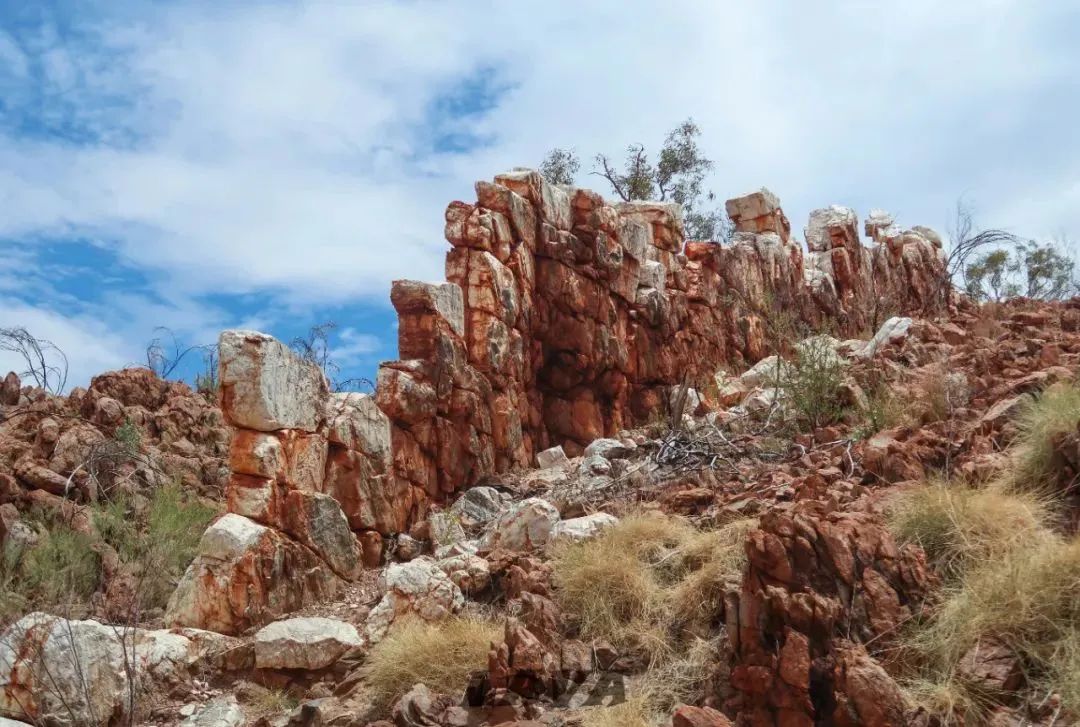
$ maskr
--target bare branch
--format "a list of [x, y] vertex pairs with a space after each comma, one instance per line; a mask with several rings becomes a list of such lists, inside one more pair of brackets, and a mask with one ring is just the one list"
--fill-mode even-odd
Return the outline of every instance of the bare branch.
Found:
[[194, 345], [186, 347], [182, 347], [174, 332], [170, 328], [160, 326], [154, 329], [155, 333], [167, 334], [171, 341], [171, 346], [166, 346], [162, 341], [162, 337], [154, 337], [146, 347], [146, 367], [161, 378], [166, 379], [171, 375], [188, 354], [194, 351], [204, 349], [205, 345]]
[[630, 197], [624, 187], [624, 181], [617, 171], [610, 165], [610, 161], [606, 155], [600, 154], [596, 156], [596, 163], [600, 165], [600, 170], [591, 172], [605, 178], [609, 183], [616, 194], [624, 201], [630, 201]]
[[6, 351], [17, 354], [25, 363], [27, 368], [21, 372], [17, 372], [21, 378], [30, 378], [40, 387], [54, 394], [60, 394], [65, 390], [68, 373], [68, 360], [63, 351], [50, 341], [35, 337], [23, 327], [0, 328], [0, 351]]

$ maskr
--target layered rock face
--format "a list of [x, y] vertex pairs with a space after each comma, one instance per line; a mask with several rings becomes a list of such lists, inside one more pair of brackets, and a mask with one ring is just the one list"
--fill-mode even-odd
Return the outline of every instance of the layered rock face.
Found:
[[323, 372], [268, 335], [247, 331], [225, 331], [219, 341], [221, 400], [225, 420], [234, 427], [229, 458], [231, 472], [226, 494], [228, 514], [205, 532], [197, 555], [169, 604], [167, 619], [171, 624], [204, 627], [231, 634], [262, 624], [335, 593], [343, 581], [356, 578], [364, 562], [376, 565], [381, 561], [382, 535], [404, 531], [413, 517], [413, 501], [408, 485], [390, 475], [390, 423], [371, 397], [356, 393], [331, 394]]
[[877, 652], [887, 648], [901, 626], [914, 616], [935, 582], [921, 550], [910, 545], [899, 547], [877, 517], [861, 512], [831, 512], [819, 502], [802, 502], [790, 512], [769, 512], [747, 539], [748, 566], [738, 598], [730, 595], [727, 613], [728, 634], [735, 658], [731, 679], [739, 694], [739, 710], [746, 725], [903, 725], [905, 704], [895, 683], [867, 654], [863, 644], [872, 644]]
[[452, 202], [446, 212], [447, 284], [395, 281], [391, 297], [399, 316], [399, 360], [381, 365], [375, 400], [391, 419], [395, 475], [422, 497], [439, 498], [494, 472], [533, 465], [536, 453], [559, 444], [573, 457], [591, 441], [642, 421], [661, 408], [672, 385], [707, 380], [720, 365], [742, 366], [766, 355], [765, 329], [771, 313], [785, 309], [813, 326], [828, 321], [837, 332], [850, 334], [876, 325], [890, 313], [925, 311], [941, 305], [941, 239], [927, 229], [901, 230], [880, 214], [866, 225], [876, 244], [866, 249], [859, 241], [856, 213], [836, 206], [812, 212], [806, 231], [809, 252], [804, 255], [775, 196], [766, 190], [728, 201], [727, 210], [737, 229], [730, 245], [685, 240], [679, 205], [637, 202], [611, 205], [592, 191], [550, 185], [535, 171], [516, 171], [476, 185], [477, 203]]
[[737, 230], [730, 245], [685, 240], [679, 205], [637, 202], [612, 205], [592, 191], [550, 185], [536, 172], [525, 169], [477, 183], [477, 203], [453, 202], [446, 211], [447, 258], [445, 283], [395, 281], [390, 297], [399, 317], [399, 360], [380, 365], [375, 396], [329, 392], [323, 373], [271, 337], [248, 331], [226, 331], [220, 339], [220, 374], [224, 419], [235, 428], [230, 455], [229, 511], [272, 530], [246, 536], [249, 546], [215, 550], [215, 543], [234, 543], [252, 529], [233, 521], [220, 538], [208, 540], [174, 601], [174, 622], [234, 631], [263, 621], [282, 610], [271, 606], [254, 616], [230, 584], [250, 581], [253, 548], [295, 565], [271, 570], [263, 602], [298, 605], [334, 586], [300, 578], [307, 556], [324, 562], [338, 579], [353, 578], [359, 563], [378, 564], [383, 537], [405, 531], [426, 514], [427, 505], [492, 474], [533, 465], [538, 453], [557, 445], [574, 457], [593, 441], [642, 422], [663, 408], [677, 384], [709, 381], [719, 366], [742, 366], [765, 357], [767, 321], [779, 310], [794, 312], [805, 324], [819, 326], [828, 320], [838, 333], [854, 333], [876, 324], [879, 313], [924, 310], [942, 304], [937, 292], [942, 268], [941, 243], [931, 231], [899, 230], [879, 214], [866, 227], [877, 243], [870, 249], [860, 245], [855, 212], [838, 206], [813, 212], [806, 232], [809, 251], [805, 256], [775, 196], [765, 189], [726, 203]]

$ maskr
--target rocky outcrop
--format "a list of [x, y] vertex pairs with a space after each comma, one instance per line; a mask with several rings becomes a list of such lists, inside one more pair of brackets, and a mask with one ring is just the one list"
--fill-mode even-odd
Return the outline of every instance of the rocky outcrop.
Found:
[[934, 581], [921, 550], [911, 546], [898, 547], [878, 517], [860, 512], [829, 512], [826, 507], [813, 501], [802, 503], [792, 512], [773, 511], [762, 517], [759, 528], [749, 533], [747, 544], [748, 566], [739, 595], [726, 608], [728, 632], [736, 659], [730, 680], [740, 693], [738, 712], [747, 725], [873, 724], [900, 727], [905, 707], [899, 688], [859, 644], [872, 644], [877, 651], [887, 647], [900, 626], [917, 614]]
[[461, 609], [464, 604], [464, 597], [459, 587], [432, 559], [424, 556], [406, 563], [390, 565], [382, 575], [380, 584], [383, 595], [370, 614], [365, 629], [365, 636], [371, 642], [379, 641], [385, 636], [391, 624], [400, 616], [411, 615], [426, 621], [438, 621]]
[[237, 634], [253, 626], [257, 626], [334, 595], [342, 582], [315, 552], [278, 531], [232, 513], [223, 516], [209, 527], [202, 537], [197, 554], [171, 597], [166, 610], [166, 622], [175, 626], [192, 626], [228, 634]]
[[[492, 475], [540, 462], [553, 468], [568, 466], [566, 455], [590, 454], [583, 464], [600, 490], [615, 481], [614, 461], [631, 453], [633, 444], [607, 437], [670, 405], [673, 389], [682, 383], [707, 384], [719, 366], [751, 364], [765, 357], [765, 326], [781, 306], [805, 322], [851, 333], [877, 323], [878, 309], [917, 310], [939, 305], [940, 241], [932, 234], [874, 224], [875, 247], [861, 246], [855, 212], [840, 206], [814, 212], [806, 231], [809, 251], [805, 256], [776, 197], [765, 189], [726, 203], [737, 230], [730, 244], [685, 241], [681, 210], [676, 204], [639, 202], [612, 205], [592, 191], [550, 185], [535, 171], [519, 170], [476, 184], [476, 203], [453, 202], [446, 211], [447, 283], [394, 282], [390, 297], [398, 315], [399, 360], [380, 365], [375, 395], [331, 394], [321, 371], [266, 334], [226, 330], [219, 343], [223, 417], [235, 428], [230, 455], [229, 510], [286, 535], [343, 578], [352, 578], [355, 562], [378, 563], [384, 537], [403, 533], [426, 516], [429, 506]], [[530, 500], [507, 512], [487, 530], [482, 544], [489, 549], [529, 550], [545, 547], [560, 514], [548, 504]], [[434, 529], [447, 538], [455, 525], [444, 517]], [[397, 553], [412, 555], [408, 538], [397, 537]], [[703, 404], [696, 392], [690, 410]]]
[[204, 536], [199, 553], [168, 605], [169, 622], [234, 633], [286, 614], [336, 591], [342, 581], [355, 578], [364, 564], [376, 565], [381, 561], [382, 535], [401, 532], [413, 521], [413, 501], [407, 483], [403, 489], [395, 487], [401, 480], [390, 476], [391, 444], [389, 421], [370, 396], [356, 393], [331, 394], [323, 372], [268, 335], [247, 331], [225, 331], [219, 340], [222, 413], [234, 428], [229, 457], [231, 472], [225, 497], [229, 514], [213, 525]]
[[[399, 360], [381, 365], [375, 397], [329, 395], [318, 372], [297, 365], [286, 347], [258, 333], [226, 332], [221, 343], [223, 406], [227, 420], [239, 428], [231, 457], [238, 500], [252, 501], [244, 514], [266, 522], [279, 496], [268, 480], [331, 494], [341, 505], [353, 529], [401, 533], [425, 506], [490, 474], [531, 465], [539, 453], [560, 444], [568, 455], [580, 454], [586, 445], [643, 419], [666, 402], [669, 388], [687, 379], [708, 382], [719, 366], [753, 363], [765, 355], [764, 329], [775, 308], [784, 307], [811, 325], [829, 321], [838, 332], [852, 333], [874, 324], [880, 310], [922, 310], [942, 304], [935, 288], [943, 264], [939, 238], [927, 229], [900, 230], [879, 215], [866, 227], [876, 243], [867, 249], [859, 241], [856, 213], [840, 206], [814, 211], [805, 232], [809, 251], [804, 255], [775, 196], [765, 189], [726, 203], [737, 231], [729, 245], [685, 240], [678, 205], [640, 202], [612, 205], [590, 190], [549, 185], [536, 171], [518, 170], [476, 185], [476, 203], [453, 202], [446, 211], [447, 283], [395, 282], [390, 296], [399, 317]], [[256, 465], [266, 452], [268, 468]]]
[[287, 619], [269, 624], [258, 631], [254, 639], [254, 651], [255, 667], [261, 669], [288, 669], [317, 670], [330, 666], [349, 650], [359, 647], [363, 643], [355, 626], [343, 622], [326, 618], [309, 617]]
[[680, 209], [674, 204], [633, 203], [612, 206], [589, 190], [551, 186], [533, 171], [517, 171], [477, 184], [477, 203], [453, 202], [447, 210], [447, 285], [396, 281], [391, 297], [399, 316], [400, 361], [386, 363], [380, 368], [377, 401], [392, 421], [396, 475], [433, 498], [451, 492], [490, 473], [531, 464], [538, 453], [555, 444], [576, 455], [589, 443], [641, 420], [664, 402], [667, 388], [688, 378], [705, 380], [719, 365], [753, 363], [764, 356], [764, 327], [772, 309], [782, 305], [811, 325], [830, 320], [837, 331], [851, 333], [877, 323], [881, 310], [920, 310], [937, 306], [942, 256], [939, 237], [924, 228], [905, 230], [874, 223], [875, 246], [861, 246], [855, 212], [839, 206], [813, 212], [806, 233], [810, 252], [804, 255], [776, 198], [765, 189], [726, 204], [737, 231], [730, 245], [684, 241]]
[[4, 377], [0, 397], [0, 480], [10, 480], [10, 487], [0, 487], [0, 501], [18, 498], [24, 492], [38, 489], [75, 499], [91, 500], [112, 488], [154, 487], [177, 479], [186, 488], [208, 496], [220, 497], [228, 474], [227, 460], [230, 432], [218, 408], [203, 395], [178, 382], [165, 381], [147, 369], [133, 368], [96, 375], [86, 389], [76, 387], [66, 396], [56, 396], [39, 387], [23, 386], [14, 372]]

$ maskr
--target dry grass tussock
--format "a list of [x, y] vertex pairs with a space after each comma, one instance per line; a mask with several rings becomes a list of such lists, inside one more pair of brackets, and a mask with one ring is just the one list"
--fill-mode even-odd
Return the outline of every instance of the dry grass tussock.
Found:
[[300, 700], [285, 690], [270, 688], [255, 684], [250, 684], [245, 695], [245, 702], [252, 714], [258, 717], [275, 717], [291, 713], [298, 705]]
[[637, 650], [655, 660], [674, 648], [678, 631], [688, 627], [707, 627], [717, 611], [717, 596], [726, 582], [737, 582], [744, 566], [743, 535], [752, 521], [737, 521], [715, 531], [698, 531], [683, 519], [650, 513], [631, 514], [593, 540], [563, 546], [554, 554], [555, 597], [565, 613], [573, 615], [584, 638], [608, 640], [620, 649]]
[[960, 667], [964, 655], [981, 644], [998, 643], [1008, 647], [1021, 663], [1028, 692], [1035, 699], [1051, 693], [1060, 694], [1065, 711], [1080, 714], [1080, 539], [1054, 532], [1054, 502], [1049, 494], [1056, 477], [1052, 442], [1057, 434], [1074, 430], [1080, 417], [1080, 390], [1071, 383], [1050, 387], [1021, 413], [1012, 469], [1003, 479], [978, 490], [961, 483], [933, 482], [900, 495], [891, 510], [890, 525], [900, 540], [922, 545], [932, 565], [944, 576], [947, 585], [928, 620], [913, 624], [902, 636], [896, 664], [913, 699], [942, 718], [945, 724], [981, 724], [990, 708], [1016, 697], [997, 693], [965, 676]]
[[455, 694], [463, 691], [471, 674], [486, 669], [490, 644], [502, 640], [503, 628], [495, 622], [456, 616], [437, 623], [429, 623], [409, 618], [395, 624], [385, 638], [372, 647], [362, 671], [367, 695], [377, 710], [384, 711], [415, 684], [422, 683], [438, 693]]
[[936, 479], [919, 488], [903, 492], [892, 504], [889, 515], [891, 529], [900, 541], [917, 544], [925, 551], [929, 562], [946, 581], [954, 581], [965, 573], [972, 564], [997, 558], [1019, 547], [1049, 537], [1050, 503], [1032, 493], [1012, 492], [1000, 487], [974, 488], [962, 483], [949, 483]]
[[909, 683], [914, 697], [940, 714], [949, 714], [948, 709], [959, 711], [968, 721], [980, 719], [986, 709], [1006, 698], [964, 678], [957, 665], [971, 648], [992, 640], [1008, 646], [1024, 663], [1026, 680], [1036, 694], [1060, 693], [1064, 707], [1074, 712], [1080, 708], [1080, 574], [1080, 541], [1067, 542], [1051, 538], [1029, 545], [1021, 545], [999, 559], [974, 566], [956, 585], [950, 588], [932, 619], [907, 633], [904, 645], [916, 659], [917, 666]]
[[1017, 422], [1019, 433], [1014, 443], [1015, 461], [1011, 474], [1010, 482], [1015, 489], [1040, 490], [1054, 489], [1058, 475], [1055, 470], [1054, 443], [1055, 437], [1076, 431], [1080, 417], [1080, 386], [1075, 382], [1062, 382], [1048, 388], [1026, 405], [1019, 414]]
[[697, 699], [719, 657], [723, 643], [719, 621], [725, 588], [737, 584], [745, 567], [744, 536], [754, 521], [740, 519], [715, 530], [699, 531], [683, 519], [652, 513], [631, 514], [593, 540], [561, 546], [554, 555], [555, 597], [565, 614], [574, 619], [583, 639], [605, 639], [622, 650], [639, 654], [650, 664], [631, 700], [617, 707], [590, 710], [585, 725], [625, 725], [653, 724], [677, 704]]
[[581, 723], [582, 727], [653, 727], [654, 721], [652, 711], [646, 699], [638, 696], [617, 705], [606, 707], [599, 706], [588, 709], [584, 712]]

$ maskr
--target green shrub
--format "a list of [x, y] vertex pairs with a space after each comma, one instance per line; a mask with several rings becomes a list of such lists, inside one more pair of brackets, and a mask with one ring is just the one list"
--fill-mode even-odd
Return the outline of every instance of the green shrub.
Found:
[[102, 565], [98, 549], [102, 541], [115, 550], [122, 564], [133, 571], [138, 587], [138, 599], [143, 610], [164, 607], [179, 578], [194, 557], [203, 532], [217, 513], [216, 509], [185, 493], [179, 485], [171, 484], [153, 491], [147, 500], [130, 496], [86, 506], [100, 541], [73, 529], [60, 519], [34, 511], [27, 512], [24, 520], [35, 525], [40, 533], [37, 544], [20, 554], [7, 550], [0, 556], [0, 624], [35, 608], [64, 615], [87, 613], [90, 598], [101, 585]]
[[860, 439], [867, 438], [881, 431], [900, 426], [910, 420], [909, 402], [897, 394], [895, 390], [886, 382], [880, 382], [869, 390], [866, 400], [866, 404], [861, 413], [863, 419], [855, 436]]
[[146, 606], [164, 606], [176, 583], [196, 555], [198, 545], [206, 528], [218, 513], [217, 509], [206, 504], [194, 497], [187, 496], [179, 485], [173, 484], [156, 490], [148, 507], [145, 537], [153, 554], [149, 561], [156, 571], [156, 575], [148, 581], [144, 597]]
[[126, 418], [123, 424], [118, 427], [114, 434], [114, 438], [121, 446], [124, 451], [132, 456], [138, 454], [141, 444], [141, 433], [139, 429], [130, 418]]
[[20, 554], [7, 550], [0, 561], [0, 620], [5, 622], [33, 608], [44, 607], [80, 615], [99, 585], [101, 577], [101, 557], [93, 548], [93, 539], [62, 524], [54, 524], [51, 529], [41, 531], [37, 544]]
[[778, 367], [778, 371], [782, 371], [780, 385], [799, 422], [807, 425], [812, 429], [834, 423], [844, 415], [846, 406], [843, 390], [844, 378], [843, 371], [844, 363], [832, 347], [828, 338], [823, 335], [804, 340], [797, 348], [795, 360], [788, 366]]
[[209, 523], [217, 513], [216, 509], [188, 496], [178, 484], [170, 484], [154, 490], [147, 501], [137, 508], [132, 498], [119, 498], [95, 507], [93, 513], [94, 524], [102, 538], [116, 550], [122, 561], [134, 569], [138, 577], [140, 602], [143, 608], [163, 607], [177, 581], [193, 558], [202, 535]]

